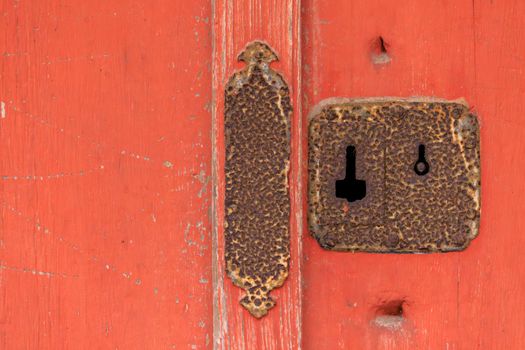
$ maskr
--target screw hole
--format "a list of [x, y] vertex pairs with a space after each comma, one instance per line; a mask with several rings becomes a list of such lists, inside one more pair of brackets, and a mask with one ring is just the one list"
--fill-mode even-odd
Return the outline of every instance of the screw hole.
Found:
[[373, 40], [371, 55], [371, 59], [373, 64], [378, 65], [384, 65], [390, 62], [391, 58], [388, 52], [389, 45], [382, 36], [380, 36]]
[[404, 308], [405, 301], [403, 300], [390, 300], [392, 301], [387, 301], [383, 303], [377, 307], [377, 315], [386, 316], [398, 316], [402, 317], [404, 313], [403, 306]]
[[401, 329], [405, 321], [404, 314], [404, 308], [405, 300], [390, 300], [392, 301], [387, 301], [378, 306], [376, 310], [376, 316], [373, 320], [374, 326], [392, 331], [397, 331]]
[[378, 39], [381, 53], [387, 53], [386, 43], [385, 42], [382, 36], [378, 36], [380, 37]]

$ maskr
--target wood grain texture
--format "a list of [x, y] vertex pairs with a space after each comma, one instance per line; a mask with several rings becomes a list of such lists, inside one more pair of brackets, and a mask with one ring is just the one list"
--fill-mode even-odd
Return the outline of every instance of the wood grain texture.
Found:
[[[297, 349], [431, 349], [525, 349], [525, 266], [522, 262], [525, 184], [521, 181], [525, 166], [524, 119], [525, 3], [519, 0], [468, 1], [302, 0], [302, 12], [298, 0], [120, 1], [0, 0], [0, 80], [0, 349]], [[306, 230], [306, 113], [326, 97], [434, 96], [449, 99], [464, 97], [479, 117], [481, 134], [482, 203], [480, 233], [465, 252], [425, 255], [385, 255], [324, 252]], [[235, 58], [248, 42], [259, 39], [271, 44], [281, 59], [271, 65], [289, 82], [293, 106], [290, 185], [292, 197], [290, 275], [283, 287], [272, 292], [278, 304], [266, 318], [257, 321], [238, 304], [241, 293], [225, 276], [223, 229], [224, 192], [223, 93], [228, 77], [243, 66]]]
[[[525, 3], [519, 0], [499, 1], [383, 1], [377, 0], [337, 1], [303, 0], [303, 108], [306, 112], [321, 100], [332, 96], [357, 97], [390, 96], [434, 96], [448, 99], [465, 98], [480, 119], [481, 143], [482, 203], [479, 235], [464, 252], [424, 255], [393, 255], [336, 253], [322, 250], [314, 239], [305, 233], [303, 263], [304, 296], [303, 305], [303, 337], [305, 349], [521, 349], [525, 347], [525, 265], [521, 262], [525, 239], [522, 233], [525, 223], [523, 198], [525, 186], [522, 180], [525, 164], [524, 121], [525, 81], [524, 77], [525, 45]], [[383, 39], [386, 52], [381, 48], [380, 35]]]
[[209, 1], [146, 1], [130, 0], [56, 1], [17, 1], [1, 0], [0, 8], [0, 183], [0, 349], [203, 349], [212, 347], [211, 225], [208, 214], [211, 200], [210, 88], [211, 82], [211, 9]]
[[[300, 79], [299, 0], [255, 0], [239, 1], [227, 0], [215, 0], [213, 11], [214, 44], [213, 67], [213, 122], [214, 208], [214, 303], [214, 346], [218, 349], [294, 349], [300, 348], [301, 292], [300, 276], [301, 236], [302, 220], [300, 180], [300, 154], [301, 112], [299, 103], [300, 97]], [[257, 320], [246, 311], [239, 303], [242, 293], [230, 280], [225, 278], [224, 255], [224, 140], [224, 87], [232, 73], [242, 69], [244, 65], [237, 61], [237, 57], [247, 44], [256, 40], [263, 40], [276, 52], [281, 61], [272, 63], [272, 68], [281, 74], [288, 84], [293, 107], [292, 124], [291, 166], [289, 176], [291, 199], [290, 238], [291, 242], [290, 251], [291, 258], [289, 275], [283, 286], [272, 291], [272, 296], [277, 304], [264, 318]]]

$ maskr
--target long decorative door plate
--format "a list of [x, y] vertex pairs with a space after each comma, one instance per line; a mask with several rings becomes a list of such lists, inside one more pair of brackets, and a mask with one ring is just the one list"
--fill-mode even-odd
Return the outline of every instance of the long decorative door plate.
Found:
[[234, 74], [227, 83], [225, 94], [225, 149], [226, 153], [225, 168], [225, 252], [226, 268], [229, 276], [236, 285], [247, 292], [240, 302], [251, 314], [258, 318], [264, 316], [275, 303], [270, 294], [271, 290], [282, 285], [288, 275], [290, 237], [289, 232], [290, 201], [288, 190], [288, 176], [290, 152], [290, 118], [292, 111], [288, 87], [282, 76], [270, 68], [270, 62], [277, 60], [277, 56], [266, 43], [259, 42], [251, 42], [238, 58], [246, 64], [244, 69]]
[[410, 253], [440, 251], [455, 251], [464, 249], [477, 234], [480, 214], [480, 185], [479, 128], [476, 116], [470, 113], [465, 102], [430, 99], [397, 99], [386, 98], [354, 100], [333, 99], [323, 102], [310, 113], [309, 130], [309, 229], [324, 249], [347, 251], [386, 252]]

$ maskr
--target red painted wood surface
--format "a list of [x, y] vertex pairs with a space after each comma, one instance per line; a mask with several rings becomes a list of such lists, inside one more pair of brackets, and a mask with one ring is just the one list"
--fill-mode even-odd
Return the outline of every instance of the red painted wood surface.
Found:
[[[304, 234], [303, 279], [305, 283], [303, 305], [303, 346], [307, 349], [525, 349], [525, 267], [522, 256], [525, 245], [524, 184], [522, 180], [525, 167], [524, 119], [525, 83], [525, 3], [519, 0], [497, 1], [385, 1], [373, 0], [335, 1], [303, 0], [303, 109], [306, 113], [322, 99], [333, 96], [359, 97], [370, 96], [433, 96], [451, 99], [464, 97], [478, 116], [481, 124], [482, 215], [479, 235], [465, 252], [424, 255], [413, 255], [333, 253], [320, 249], [315, 240]], [[394, 330], [376, 314], [379, 304], [404, 300], [404, 323]], [[391, 61], [386, 64], [374, 64], [372, 55], [380, 53], [378, 36], [384, 37]]]
[[203, 349], [212, 347], [211, 229], [209, 215], [211, 200], [211, 117], [211, 3], [203, 0], [185, 1], [92, 0], [88, 1], [0, 1], [0, 98], [1, 102], [0, 138], [0, 349]]
[[[302, 132], [300, 101], [300, 53], [299, 0], [249, 0], [245, 1], [217, 0], [214, 3], [214, 15], [213, 88], [215, 104], [213, 110], [214, 204], [214, 275], [214, 345], [218, 349], [298, 349], [301, 343], [301, 295], [300, 270], [302, 215], [300, 160], [300, 136]], [[287, 280], [281, 288], [273, 290], [271, 294], [277, 304], [263, 319], [254, 319], [239, 303], [243, 290], [234, 286], [226, 275], [224, 264], [224, 237], [223, 233], [224, 221], [224, 126], [223, 122], [224, 100], [224, 85], [232, 74], [243, 67], [243, 63], [237, 61], [237, 57], [247, 44], [255, 40], [264, 40], [277, 54], [281, 61], [272, 63], [272, 68], [281, 74], [289, 85], [293, 108], [291, 151], [291, 166], [289, 178], [292, 214], [290, 220], [291, 250], [290, 272]]]
[[[523, 122], [525, 93], [525, 4], [519, 0], [465, 1], [309, 0], [203, 0], [17, 1], [1, 0], [0, 5], [0, 243], [0, 349], [437, 349], [525, 349], [525, 267], [520, 260], [525, 240], [522, 234], [525, 187], [521, 179], [524, 166]], [[408, 96], [465, 97], [481, 121], [482, 175], [482, 213], [480, 234], [465, 252], [427, 255], [393, 255], [334, 253], [322, 250], [306, 230], [306, 115], [313, 106], [326, 97]], [[249, 41], [265, 40], [281, 57], [272, 67], [283, 74], [291, 89], [293, 102], [291, 191], [292, 199], [292, 257], [290, 275], [284, 286], [272, 292], [278, 303], [263, 320], [255, 320], [237, 303], [241, 293], [223, 273], [223, 86], [231, 74], [242, 67], [235, 57]], [[403, 301], [403, 322], [392, 325], [377, 317], [394, 310], [379, 306]], [[389, 63], [380, 53], [379, 36], [385, 39]]]

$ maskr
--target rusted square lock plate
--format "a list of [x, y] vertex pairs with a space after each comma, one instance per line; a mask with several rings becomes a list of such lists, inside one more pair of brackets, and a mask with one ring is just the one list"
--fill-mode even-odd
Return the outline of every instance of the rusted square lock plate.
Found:
[[470, 113], [464, 102], [429, 99], [392, 99], [352, 100], [332, 99], [322, 103], [310, 114], [309, 137], [309, 223], [310, 231], [322, 247], [329, 250], [406, 253], [463, 250], [478, 233], [480, 209], [479, 128], [476, 116]]

